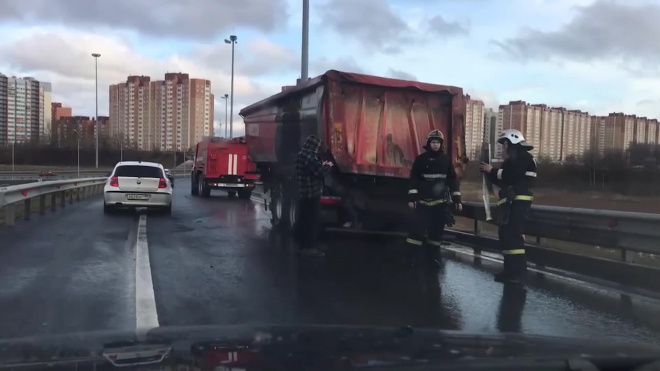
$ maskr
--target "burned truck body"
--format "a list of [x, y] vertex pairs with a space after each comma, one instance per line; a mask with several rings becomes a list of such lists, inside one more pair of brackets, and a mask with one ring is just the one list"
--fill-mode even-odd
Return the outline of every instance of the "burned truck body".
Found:
[[323, 159], [332, 161], [336, 164], [327, 180], [322, 203], [327, 212], [337, 207], [340, 197], [350, 194], [363, 215], [383, 215], [384, 211], [405, 212], [408, 178], [413, 161], [423, 150], [428, 133], [436, 128], [445, 135], [444, 149], [452, 159], [458, 174], [462, 174], [465, 155], [464, 120], [464, 96], [461, 88], [330, 70], [297, 86], [284, 88], [282, 92], [244, 108], [239, 114], [244, 118], [249, 153], [257, 168], [261, 178], [274, 225], [289, 227], [295, 223], [297, 191], [295, 171], [295, 157], [308, 135], [315, 135], [321, 138], [323, 144], [320, 154]]

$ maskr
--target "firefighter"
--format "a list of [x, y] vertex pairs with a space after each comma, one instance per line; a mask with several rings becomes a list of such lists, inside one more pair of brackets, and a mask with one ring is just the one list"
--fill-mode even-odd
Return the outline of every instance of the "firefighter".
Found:
[[409, 231], [407, 241], [407, 264], [414, 266], [422, 261], [427, 262], [436, 267], [441, 263], [440, 250], [444, 229], [447, 222], [448, 204], [450, 197], [456, 210], [462, 210], [461, 197], [458, 180], [450, 157], [442, 151], [444, 139], [443, 134], [438, 130], [433, 130], [428, 135], [424, 153], [420, 154], [414, 161], [410, 176], [410, 187], [408, 193], [408, 206], [415, 211], [415, 217]]
[[534, 147], [526, 142], [521, 132], [513, 129], [507, 129], [498, 137], [498, 141], [503, 147], [503, 153], [504, 161], [499, 169], [495, 169], [489, 164], [481, 163], [480, 168], [482, 172], [486, 173], [491, 182], [500, 188], [498, 205], [501, 209], [501, 218], [498, 232], [501, 250], [504, 258], [503, 271], [495, 275], [495, 281], [506, 283], [520, 283], [526, 271], [526, 261], [524, 237], [524, 224], [532, 203], [533, 197], [532, 189], [537, 175], [535, 158], [529, 153]]

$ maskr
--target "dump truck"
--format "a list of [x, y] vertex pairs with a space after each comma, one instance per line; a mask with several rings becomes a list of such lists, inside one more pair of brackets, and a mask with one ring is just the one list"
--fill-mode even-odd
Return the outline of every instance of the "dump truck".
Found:
[[408, 212], [406, 198], [411, 167], [415, 157], [421, 153], [430, 130], [439, 129], [445, 136], [444, 151], [450, 155], [459, 177], [466, 165], [464, 127], [464, 97], [462, 88], [330, 70], [319, 76], [291, 87], [284, 87], [281, 92], [244, 108], [239, 113], [244, 119], [248, 153], [256, 165], [263, 187], [266, 209], [271, 211], [271, 224], [284, 228], [294, 227], [297, 217], [296, 201], [298, 188], [295, 171], [295, 157], [308, 135], [317, 135], [323, 142], [319, 155], [325, 160], [332, 161], [335, 165], [327, 177], [321, 202], [325, 222], [340, 222], [335, 220], [342, 196], [352, 200], [352, 204], [366, 222], [382, 221], [376, 228], [393, 228], [388, 224], [402, 221], [401, 214]]
[[260, 177], [256, 171], [256, 164], [250, 160], [245, 137], [232, 138], [204, 137], [195, 147], [194, 165], [191, 171], [191, 194], [194, 196], [209, 197], [212, 189], [226, 190], [230, 197], [238, 195], [239, 198], [249, 199], [255, 186], [255, 181]]

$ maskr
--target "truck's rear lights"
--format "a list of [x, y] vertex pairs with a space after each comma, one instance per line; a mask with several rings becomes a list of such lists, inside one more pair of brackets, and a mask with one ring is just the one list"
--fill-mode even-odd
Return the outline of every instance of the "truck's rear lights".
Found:
[[160, 178], [158, 187], [159, 189], [162, 188], [167, 188], [167, 182], [165, 178]]
[[339, 205], [341, 201], [342, 200], [338, 197], [323, 197], [320, 199], [320, 203], [324, 205]]
[[109, 182], [109, 186], [112, 187], [119, 187], [118, 181], [118, 177], [116, 176], [112, 176]]

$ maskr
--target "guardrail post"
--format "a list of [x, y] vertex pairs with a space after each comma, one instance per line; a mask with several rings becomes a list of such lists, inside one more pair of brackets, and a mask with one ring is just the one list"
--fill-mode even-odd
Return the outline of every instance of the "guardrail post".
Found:
[[73, 190], [69, 190], [68, 192], [69, 196], [68, 198], [69, 204], [73, 204]]
[[[482, 223], [480, 220], [476, 219], [474, 219], [474, 231], [473, 229], [474, 234], [478, 236], [479, 235], [482, 233]], [[473, 247], [473, 253], [476, 254], [480, 255], [482, 251], [481, 249], [477, 247]]]
[[76, 201], [79, 202], [80, 202], [81, 198], [81, 188], [77, 188], [76, 191]]
[[66, 206], [66, 191], [59, 192], [60, 194], [60, 207], [63, 208]]
[[24, 200], [24, 220], [28, 221], [29, 219], [30, 221], [31, 207], [31, 198], [30, 200], [29, 198]]
[[46, 195], [43, 195], [39, 196], [39, 215], [45, 215], [46, 201]]
[[621, 249], [621, 260], [628, 263], [632, 263], [634, 254], [634, 252], [623, 249]]
[[54, 212], [56, 211], [57, 204], [56, 201], [56, 193], [51, 193], [50, 198], [51, 196], [51, 211]]
[[5, 207], [5, 224], [8, 226], [12, 226], [16, 223], [14, 223], [15, 215], [15, 206], [14, 204], [10, 204]]

